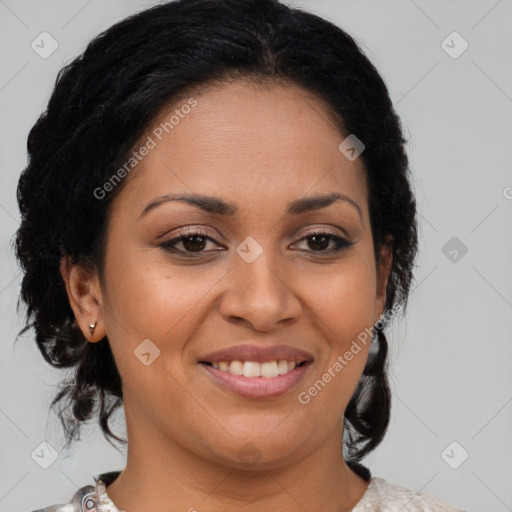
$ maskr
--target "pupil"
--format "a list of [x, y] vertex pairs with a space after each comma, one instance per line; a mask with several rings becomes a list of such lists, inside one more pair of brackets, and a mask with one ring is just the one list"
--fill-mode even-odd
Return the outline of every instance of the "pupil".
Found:
[[[323, 235], [313, 235], [309, 240], [313, 240], [313, 244], [309, 244], [312, 249], [318, 249], [322, 250], [327, 248], [329, 243], [329, 239], [327, 236]], [[321, 242], [317, 242], [320, 238]]]
[[[187, 251], [191, 251], [192, 252], [204, 249], [205, 243], [205, 237], [203, 237], [199, 235], [194, 235], [192, 236], [186, 237], [182, 242]], [[194, 240], [194, 242], [190, 243], [191, 240]], [[199, 246], [198, 244], [199, 241]]]

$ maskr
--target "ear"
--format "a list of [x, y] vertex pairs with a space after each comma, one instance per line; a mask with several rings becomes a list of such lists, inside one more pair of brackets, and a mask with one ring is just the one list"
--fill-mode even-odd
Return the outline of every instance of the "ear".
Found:
[[[97, 342], [104, 338], [105, 332], [103, 318], [103, 307], [102, 303], [101, 290], [97, 273], [86, 269], [81, 265], [72, 262], [70, 256], [62, 256], [59, 269], [65, 283], [68, 299], [75, 316], [77, 322], [85, 338], [91, 342]], [[90, 333], [90, 324], [96, 324], [93, 334]]]
[[375, 302], [375, 314], [377, 315], [374, 320], [375, 324], [384, 312], [386, 303], [386, 290], [392, 264], [393, 257], [392, 254], [392, 237], [388, 237], [385, 244], [381, 248], [377, 271], [376, 301]]

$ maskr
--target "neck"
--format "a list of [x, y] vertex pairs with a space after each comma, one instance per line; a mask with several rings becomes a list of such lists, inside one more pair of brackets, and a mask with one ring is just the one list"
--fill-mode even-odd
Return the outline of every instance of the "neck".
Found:
[[349, 469], [343, 460], [341, 447], [342, 431], [338, 430], [312, 454], [290, 464], [265, 470], [250, 469], [241, 470], [207, 460], [175, 443], [148, 423], [133, 428], [133, 418], [129, 418], [127, 412], [128, 444], [127, 467], [107, 489], [108, 494], [119, 510], [130, 512], [137, 510], [158, 510], [164, 512], [184, 511], [195, 512], [207, 510], [212, 512], [278, 510], [285, 512], [295, 512], [299, 509], [309, 510], [350, 511], [362, 497], [369, 483]]

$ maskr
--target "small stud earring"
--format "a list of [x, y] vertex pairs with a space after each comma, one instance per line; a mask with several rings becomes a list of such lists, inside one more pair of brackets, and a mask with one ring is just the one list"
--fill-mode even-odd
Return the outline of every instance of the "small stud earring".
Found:
[[94, 332], [97, 322], [94, 322], [89, 325], [90, 334], [92, 335]]

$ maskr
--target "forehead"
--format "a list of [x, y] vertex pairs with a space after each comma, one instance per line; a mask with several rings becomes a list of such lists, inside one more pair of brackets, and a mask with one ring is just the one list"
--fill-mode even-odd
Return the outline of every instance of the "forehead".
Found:
[[351, 161], [338, 149], [345, 136], [340, 131], [328, 106], [318, 97], [296, 86], [285, 84], [259, 84], [237, 81], [205, 89], [176, 101], [161, 111], [141, 140], [140, 145], [151, 147], [130, 173], [124, 196], [133, 206], [159, 195], [177, 191], [199, 193], [228, 197], [238, 204], [247, 205], [264, 197], [286, 202], [305, 195], [336, 191], [357, 197], [362, 209], [366, 208], [366, 175], [361, 158]]

